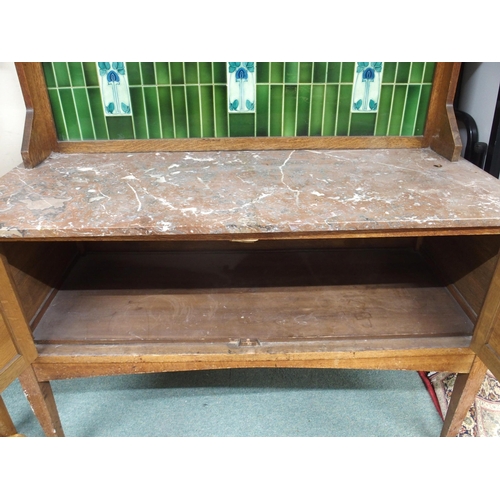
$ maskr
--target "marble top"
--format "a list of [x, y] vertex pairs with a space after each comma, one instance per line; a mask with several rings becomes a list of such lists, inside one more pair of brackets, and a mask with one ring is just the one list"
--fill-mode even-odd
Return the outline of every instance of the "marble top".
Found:
[[500, 181], [463, 159], [452, 163], [428, 149], [394, 149], [390, 150], [331, 150], [182, 152], [90, 154], [53, 154], [36, 169], [15, 168], [0, 178], [0, 238], [19, 239], [57, 238], [154, 237], [162, 238], [211, 236], [233, 238], [253, 238], [304, 233], [322, 236], [343, 232], [438, 234], [455, 229], [465, 234], [479, 229], [500, 234]]

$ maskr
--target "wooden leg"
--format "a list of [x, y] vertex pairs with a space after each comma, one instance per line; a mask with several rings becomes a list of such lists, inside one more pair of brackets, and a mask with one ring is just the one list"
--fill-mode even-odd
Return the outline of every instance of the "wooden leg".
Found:
[[49, 382], [39, 382], [31, 366], [20, 375], [19, 379], [28, 400], [32, 408], [35, 415], [38, 419], [46, 436], [51, 437], [63, 437], [64, 435], [52, 390]]
[[464, 420], [484, 380], [487, 370], [486, 365], [476, 356], [469, 374], [458, 374], [454, 386], [449, 406], [442, 429], [441, 436], [446, 436], [450, 437], [457, 436]]
[[12, 436], [17, 434], [17, 431], [13, 423], [3, 400], [0, 395], [0, 437], [7, 437]]

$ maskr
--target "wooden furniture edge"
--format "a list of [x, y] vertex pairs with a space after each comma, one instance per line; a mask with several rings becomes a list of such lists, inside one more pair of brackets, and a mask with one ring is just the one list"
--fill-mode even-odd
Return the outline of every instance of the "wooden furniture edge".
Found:
[[131, 355], [98, 356], [92, 355], [40, 355], [33, 364], [33, 368], [39, 381], [45, 381], [93, 376], [200, 370], [247, 368], [323, 368], [346, 369], [395, 370], [430, 371], [445, 371], [467, 373], [471, 368], [475, 355], [469, 348], [436, 348], [424, 350], [420, 349], [365, 351], [283, 353], [257, 353], [253, 352], [232, 354], [213, 353], [209, 354]]
[[39, 381], [61, 380], [75, 378], [84, 378], [94, 376], [102, 376], [149, 373], [204, 370], [250, 368], [299, 368], [334, 369], [394, 370], [425, 371], [439, 371], [446, 372], [467, 373], [475, 356], [463, 357], [452, 357], [448, 356], [435, 360], [425, 355], [421, 357], [396, 358], [362, 358], [354, 361], [340, 359], [317, 361], [261, 361], [257, 360], [245, 362], [210, 362], [180, 361], [169, 363], [154, 362], [142, 363], [133, 362], [111, 363], [64, 363], [54, 364], [34, 363], [33, 368]]
[[38, 165], [54, 151], [58, 151], [58, 144], [56, 130], [42, 67], [41, 63], [16, 62], [15, 64], [26, 108], [26, 117], [21, 152], [22, 159], [25, 167], [32, 168]]
[[[496, 235], [500, 234], [500, 230], [496, 227], [480, 227], [474, 228], [465, 227], [461, 228], [430, 228], [426, 229], [376, 230], [341, 230], [333, 232], [319, 232], [287, 233], [231, 233], [209, 235], [205, 234], [195, 235], [167, 235], [153, 234], [147, 235], [147, 240], [151, 242], [220, 242], [224, 241], [245, 244], [250, 244], [260, 241], [272, 241], [295, 240], [299, 241], [312, 240], [336, 240], [379, 238], [391, 238], [412, 237]], [[49, 240], [53, 242], [77, 242], [120, 241], [125, 242], [144, 241], [145, 235], [133, 235], [91, 236], [86, 237], [77, 235], [59, 236], [55, 234], [43, 234], [37, 237], [29, 236], [18, 238], [5, 237], [4, 241], [40, 242]]]
[[78, 153], [109, 153], [170, 152], [177, 151], [181, 152], [224, 151], [242, 151], [310, 149], [329, 149], [333, 150], [350, 149], [417, 149], [422, 148], [425, 141], [424, 136], [400, 137], [350, 136], [351, 137], [334, 136], [330, 137], [278, 137], [214, 138], [168, 139], [147, 139], [96, 141], [67, 141], [58, 143], [58, 151], [69, 154]]
[[429, 146], [433, 150], [450, 161], [457, 161], [460, 155], [462, 145], [458, 127], [453, 107], [453, 102], [460, 72], [461, 63], [437, 63], [434, 78], [426, 126], [424, 133], [424, 144]]
[[474, 400], [480, 389], [487, 371], [486, 365], [476, 356], [468, 373], [459, 373], [455, 382], [450, 402], [445, 418], [441, 434], [442, 437], [452, 437], [457, 436], [465, 418]]
[[32, 361], [37, 357], [38, 353], [34, 344], [31, 330], [28, 325], [29, 324], [22, 308], [19, 296], [9, 268], [9, 264], [0, 247], [0, 286], [3, 291], [0, 300], [0, 312], [8, 329], [12, 334], [12, 338], [18, 351], [26, 360], [29, 365]]
[[0, 437], [6, 437], [13, 436], [17, 435], [17, 431], [15, 426], [12, 420], [5, 404], [0, 394]]
[[25, 359], [20, 355], [18, 355], [9, 363], [1, 373], [0, 392], [6, 389], [14, 379], [18, 378], [21, 373], [26, 369], [27, 363]]
[[40, 381], [37, 377], [31, 365], [19, 376], [20, 383], [36, 417], [37, 417], [44, 432], [47, 437], [64, 437], [64, 433], [62, 427], [54, 396], [49, 382]]
[[471, 349], [478, 354], [480, 353], [483, 348], [487, 346], [490, 337], [500, 316], [500, 255], [497, 260], [491, 281], [475, 327], [471, 345]]

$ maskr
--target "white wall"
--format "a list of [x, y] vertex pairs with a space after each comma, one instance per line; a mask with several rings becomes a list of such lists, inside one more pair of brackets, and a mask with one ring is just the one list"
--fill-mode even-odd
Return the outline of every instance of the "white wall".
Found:
[[0, 176], [3, 175], [14, 167], [23, 162], [20, 153], [21, 149], [25, 115], [25, 107], [14, 63], [10, 62], [0, 62]]
[[490, 139], [491, 128], [500, 84], [500, 62], [468, 62], [464, 63], [462, 87], [459, 105], [460, 109], [470, 114], [475, 120], [478, 127], [479, 141], [488, 143]]

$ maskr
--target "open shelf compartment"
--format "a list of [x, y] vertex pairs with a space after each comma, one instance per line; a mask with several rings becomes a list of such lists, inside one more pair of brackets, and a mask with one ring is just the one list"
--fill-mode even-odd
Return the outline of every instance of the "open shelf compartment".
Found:
[[293, 348], [335, 350], [335, 345], [353, 347], [373, 343], [388, 349], [415, 345], [426, 346], [464, 347], [469, 344], [474, 325], [447, 289], [433, 274], [420, 254], [413, 248], [341, 248], [256, 250], [244, 248], [234, 251], [89, 252], [80, 256], [33, 331], [37, 344], [94, 345], [160, 344], [174, 348], [180, 344], [206, 346], [221, 344], [230, 347], [262, 347], [279, 344], [282, 352]]

